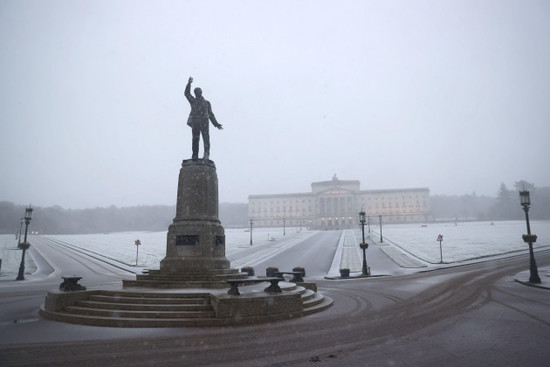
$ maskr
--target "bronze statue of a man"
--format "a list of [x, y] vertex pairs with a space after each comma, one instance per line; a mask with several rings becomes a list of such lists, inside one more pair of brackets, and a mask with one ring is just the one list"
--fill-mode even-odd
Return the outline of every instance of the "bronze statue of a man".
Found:
[[204, 149], [203, 159], [208, 160], [210, 151], [209, 128], [209, 120], [218, 129], [223, 129], [222, 125], [218, 123], [212, 111], [210, 102], [204, 99], [202, 95], [202, 91], [199, 87], [194, 89], [195, 97], [192, 96], [190, 92], [191, 84], [194, 80], [190, 76], [184, 93], [191, 106], [191, 109], [187, 123], [192, 129], [192, 159], [197, 161], [198, 155], [200, 135], [202, 134]]

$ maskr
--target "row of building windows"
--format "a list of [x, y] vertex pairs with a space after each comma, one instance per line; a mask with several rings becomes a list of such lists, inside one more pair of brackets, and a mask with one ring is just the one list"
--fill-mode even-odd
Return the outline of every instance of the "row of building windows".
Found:
[[289, 220], [289, 226], [294, 220], [297, 224], [309, 221], [313, 227], [340, 226], [353, 226], [358, 223], [358, 214], [362, 209], [369, 215], [383, 215], [392, 217], [392, 221], [409, 221], [413, 218], [430, 217], [429, 192], [428, 188], [395, 190], [383, 190], [361, 191], [359, 181], [341, 181], [335, 177], [330, 181], [312, 183], [312, 193], [280, 195], [254, 195], [249, 197], [249, 216], [253, 219], [260, 219], [266, 225], [277, 225], [276, 222], [285, 219]]
[[[352, 198], [343, 198], [329, 197], [327, 198], [320, 198], [319, 202], [318, 204], [322, 206], [327, 203], [336, 202], [345, 203], [345, 202], [349, 203], [353, 202]], [[261, 201], [257, 202], [250, 202], [251, 207], [272, 206], [277, 206], [284, 205], [286, 208], [286, 202], [272, 201]], [[409, 204], [413, 202], [417, 204], [421, 203], [419, 198], [415, 200], [401, 201], [401, 205], [405, 205]], [[358, 202], [362, 204], [372, 200], [369, 198], [365, 199], [359, 199]], [[398, 200], [391, 201], [391, 199], [388, 203], [388, 205], [392, 205], [392, 201], [395, 206], [400, 204]], [[426, 198], [422, 198], [422, 202], [424, 206], [427, 206], [427, 202]], [[382, 197], [381, 201], [383, 201], [382, 205], [384, 205], [386, 201]], [[311, 209], [311, 200], [308, 200], [309, 206]], [[290, 204], [289, 208], [292, 208], [292, 203], [288, 203]], [[374, 201], [378, 201], [377, 197]], [[297, 206], [300, 206], [297, 201]]]

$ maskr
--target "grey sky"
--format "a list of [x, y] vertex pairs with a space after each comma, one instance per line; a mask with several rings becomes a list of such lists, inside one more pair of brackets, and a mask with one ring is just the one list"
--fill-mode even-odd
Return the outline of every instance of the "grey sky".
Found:
[[310, 182], [330, 179], [336, 173], [340, 179], [359, 179], [363, 189], [430, 187], [432, 194], [461, 194], [474, 192], [494, 196], [502, 181], [511, 187], [520, 178], [541, 186], [550, 186], [550, 5], [549, 1], [61, 1], [1, 1], [0, 6], [0, 199], [22, 204], [76, 208], [115, 205], [174, 204], [180, 161], [191, 157], [191, 129], [185, 125], [190, 108], [182, 93], [189, 75], [202, 88], [224, 130], [211, 129], [211, 159], [216, 162], [221, 202], [246, 202], [248, 195], [310, 191]]

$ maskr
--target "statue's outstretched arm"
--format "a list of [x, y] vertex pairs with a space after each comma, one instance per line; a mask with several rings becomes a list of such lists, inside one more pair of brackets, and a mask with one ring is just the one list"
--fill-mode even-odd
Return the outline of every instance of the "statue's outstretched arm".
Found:
[[192, 96], [190, 92], [191, 84], [193, 82], [193, 78], [191, 77], [189, 77], [188, 82], [185, 88], [184, 94], [186, 98], [187, 98], [189, 102], [193, 102], [194, 101], [194, 97]]
[[214, 126], [219, 129], [223, 129], [223, 126], [220, 124], [218, 122], [215, 116], [212, 111], [210, 102], [209, 104], [208, 102], [208, 114], [211, 121]]

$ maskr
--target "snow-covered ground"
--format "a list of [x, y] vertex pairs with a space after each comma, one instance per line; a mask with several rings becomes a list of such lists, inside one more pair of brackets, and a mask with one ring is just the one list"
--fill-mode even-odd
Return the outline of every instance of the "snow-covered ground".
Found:
[[[100, 234], [66, 235], [45, 235], [45, 237], [106, 256], [129, 265], [135, 265], [138, 256], [138, 265], [147, 268], [158, 268], [161, 260], [166, 256], [166, 231], [161, 232], [124, 232]], [[14, 235], [0, 235], [0, 258], [4, 258], [0, 271], [0, 275], [16, 274], [21, 260], [21, 250], [17, 249], [17, 240]], [[250, 246], [250, 231], [248, 227], [238, 229], [225, 229], [226, 241], [226, 255], [230, 255]], [[257, 245], [265, 243], [271, 239], [278, 239], [283, 237], [283, 230], [288, 238], [300, 230], [296, 228], [281, 228], [253, 228], [253, 243]], [[32, 273], [35, 268], [31, 258], [26, 256], [26, 273]], [[135, 242], [138, 238], [140, 240], [139, 253], [137, 253]], [[32, 236], [28, 239], [32, 247]]]
[[[527, 249], [521, 237], [526, 232], [525, 221], [492, 222], [444, 223], [431, 223], [424, 227], [419, 224], [393, 224], [383, 225], [384, 243], [392, 243], [413, 255], [428, 262], [435, 263], [440, 262], [440, 248], [436, 238], [440, 233], [443, 237], [443, 262], [458, 262], [488, 256], [494, 256]], [[64, 235], [50, 235], [46, 237], [96, 252], [130, 265], [136, 265], [136, 251], [135, 240], [139, 239], [141, 243], [139, 250], [138, 265], [145, 267], [158, 268], [160, 261], [164, 258], [166, 249], [166, 232], [128, 232], [104, 234]], [[17, 242], [14, 235], [0, 235], [0, 254], [3, 260], [1, 271], [2, 275], [17, 273], [22, 252], [16, 248]], [[249, 228], [226, 229], [226, 254], [231, 255], [249, 247], [250, 239]], [[539, 236], [534, 248], [550, 246], [550, 221], [531, 221], [531, 231]], [[283, 235], [283, 228], [253, 228], [253, 242], [257, 246], [274, 238], [280, 239]], [[379, 227], [371, 225], [372, 239], [379, 242]], [[287, 239], [298, 232], [299, 228], [286, 228]], [[26, 266], [27, 273], [33, 270], [32, 260]], [[357, 239], [360, 235], [360, 231], [355, 231]]]
[[[0, 272], [0, 276], [17, 274], [21, 263], [22, 251], [17, 246], [18, 241], [14, 235], [0, 235], [0, 257], [1, 261]], [[36, 271], [36, 267], [28, 251], [25, 257], [25, 273], [31, 273]]]
[[[527, 249], [528, 245], [522, 240], [522, 234], [527, 233], [525, 221], [496, 221], [494, 222], [469, 222], [449, 223], [430, 223], [425, 228], [418, 224], [388, 225], [383, 225], [382, 230], [384, 241], [395, 244], [415, 256], [428, 262], [435, 263], [440, 262], [440, 247], [437, 238], [440, 233], [443, 237], [442, 248], [444, 262], [456, 262], [509, 253]], [[538, 236], [535, 248], [550, 246], [550, 221], [530, 221], [531, 232]], [[371, 231], [376, 229], [376, 234], [370, 233], [373, 239], [379, 242], [379, 226], [371, 226]]]

